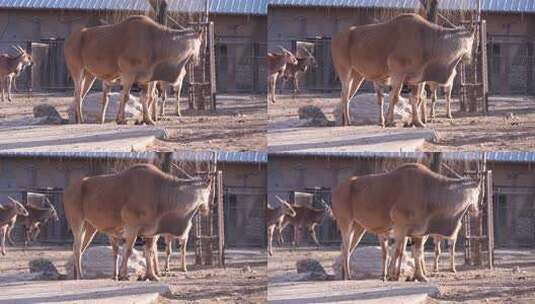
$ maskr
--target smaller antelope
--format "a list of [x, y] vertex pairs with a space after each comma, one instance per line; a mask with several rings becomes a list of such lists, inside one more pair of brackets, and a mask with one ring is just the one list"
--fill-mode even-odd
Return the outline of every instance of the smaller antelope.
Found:
[[288, 64], [291, 65], [296, 65], [298, 62], [296, 58], [292, 53], [281, 46], [279, 46], [281, 54], [267, 53], [268, 65], [268, 100], [271, 100], [272, 104], [276, 102], [276, 98], [275, 96], [277, 79], [284, 74]]
[[[449, 77], [447, 83], [441, 84], [434, 82], [426, 82], [431, 92], [432, 96], [432, 102], [429, 116], [433, 119], [436, 117], [435, 112], [435, 104], [437, 100], [437, 92], [440, 87], [442, 89], [445, 96], [446, 102], [446, 110], [448, 119], [453, 119], [451, 111], [451, 96], [453, 87], [453, 83], [457, 73], [455, 68], [452, 73]], [[428, 120], [425, 114], [426, 110], [426, 103], [424, 99], [421, 108], [423, 120]]]
[[299, 82], [299, 78], [300, 74], [304, 74], [311, 68], [317, 68], [317, 63], [314, 56], [305, 48], [302, 49], [306, 53], [306, 57], [300, 58], [296, 58], [298, 63], [294, 65], [288, 64], [282, 76], [283, 82], [287, 83], [291, 81], [293, 85], [293, 92], [294, 96], [300, 92]]
[[277, 208], [266, 208], [266, 222], [267, 230], [268, 248], [268, 252], [271, 257], [273, 255], [272, 250], [272, 245], [273, 235], [276, 227], [278, 223], [288, 216], [291, 217], [295, 217], [296, 213], [292, 206], [287, 202], [282, 199], [278, 196], [275, 196], [280, 203], [280, 206]]
[[[40, 233], [40, 227], [45, 224], [50, 220], [59, 221], [59, 217], [55, 208], [46, 195], [40, 195], [35, 198], [40, 198], [40, 200], [28, 199], [27, 209], [28, 211], [28, 216], [24, 218], [23, 225], [25, 229], [26, 240], [25, 241], [25, 246], [27, 246], [30, 242], [34, 242], [37, 238]], [[10, 243], [12, 240], [10, 237]]]
[[12, 88], [15, 78], [19, 76], [24, 68], [33, 64], [32, 57], [23, 49], [19, 46], [10, 46], [17, 52], [15, 56], [12, 56], [8, 54], [0, 54], [0, 85], [2, 93], [2, 102], [4, 102], [4, 95], [7, 88], [7, 97], [8, 101], [12, 102], [11, 96], [11, 92]]
[[26, 208], [22, 204], [16, 200], [8, 196], [9, 202], [0, 203], [0, 238], [1, 254], [5, 256], [6, 252], [5, 247], [5, 240], [8, 233], [8, 228], [14, 225], [18, 216], [28, 216], [28, 212]]
[[294, 218], [284, 217], [279, 223], [277, 227], [277, 232], [280, 244], [283, 244], [282, 231], [290, 224], [292, 224], [294, 231], [294, 246], [298, 246], [301, 239], [299, 232], [300, 229], [307, 230], [317, 246], [320, 246], [316, 233], [315, 228], [327, 217], [331, 219], [335, 219], [330, 206], [321, 199], [322, 209], [318, 209], [306, 206], [293, 206], [296, 214]]

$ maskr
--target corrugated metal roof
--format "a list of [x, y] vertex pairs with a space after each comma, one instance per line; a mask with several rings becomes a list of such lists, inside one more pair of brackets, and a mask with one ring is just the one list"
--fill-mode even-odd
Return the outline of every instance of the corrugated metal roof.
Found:
[[[413, 159], [417, 159], [425, 157], [425, 153], [421, 152], [277, 152], [275, 153], [270, 153], [268, 157], [302, 157], [325, 158], [392, 158]], [[526, 163], [535, 163], [535, 152], [443, 152], [443, 156], [445, 159], [456, 160], [475, 160], [482, 159], [484, 153], [485, 153], [488, 161], [493, 162]]]
[[[269, 0], [269, 6], [300, 6], [304, 7], [308, 6], [327, 7], [354, 7], [385, 8], [393, 8], [414, 9], [420, 7], [420, 0]], [[481, 7], [483, 11], [494, 12], [516, 12], [535, 13], [535, 0], [481, 0]], [[439, 3], [439, 9], [456, 10], [475, 10], [477, 5], [476, 1], [460, 0], [441, 0]]]
[[[11, 9], [50, 9], [73, 10], [115, 10], [138, 11], [145, 11], [149, 10], [150, 6], [146, 0], [49, 0], [0, 0], [0, 8]], [[267, 4], [268, 0], [210, 0], [210, 13], [217, 14], [236, 14], [263, 15], [267, 15]], [[179, 12], [195, 12], [204, 11], [204, 1], [198, 0], [169, 0], [169, 10]]]
[[[0, 151], [0, 158], [31, 158], [76, 159], [120, 159], [143, 160], [153, 160], [156, 156], [156, 152], [4, 152]], [[267, 152], [227, 152], [217, 151], [217, 162], [226, 163], [261, 164], [267, 163]], [[173, 153], [174, 160], [193, 161], [207, 161], [212, 159], [212, 152], [182, 151]]]

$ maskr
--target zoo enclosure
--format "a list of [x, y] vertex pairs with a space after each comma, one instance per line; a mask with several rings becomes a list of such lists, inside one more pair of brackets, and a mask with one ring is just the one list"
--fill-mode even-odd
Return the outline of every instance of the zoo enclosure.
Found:
[[[72, 235], [69, 230], [63, 209], [62, 197], [71, 175], [74, 173], [73, 169], [78, 170], [83, 168], [84, 176], [90, 176], [120, 171], [136, 163], [158, 162], [158, 159], [149, 155], [157, 155], [162, 153], [139, 153], [137, 159], [130, 157], [121, 157], [126, 155], [120, 153], [113, 159], [83, 159], [81, 164], [77, 163], [67, 164], [68, 158], [61, 159], [51, 167], [49, 163], [45, 166], [36, 165], [33, 161], [21, 166], [19, 162], [13, 163], [3, 159], [0, 169], [0, 197], [4, 198], [8, 195], [25, 203], [26, 192], [45, 193], [57, 210], [59, 218], [58, 222], [50, 221], [43, 226], [37, 241], [42, 243], [61, 244], [72, 244]], [[222, 197], [215, 200], [214, 208], [219, 207], [221, 209], [215, 209], [212, 217], [214, 232], [207, 236], [216, 236], [219, 227], [224, 227], [224, 237], [219, 239], [224, 240], [225, 247], [254, 246], [263, 247], [265, 243], [265, 229], [263, 219], [266, 197], [265, 187], [236, 187], [220, 182], [221, 191]], [[21, 244], [24, 239], [19, 217], [13, 233], [15, 241]], [[99, 233], [93, 242], [95, 244], [108, 244], [107, 236]], [[27, 186], [14, 188], [13, 183], [17, 180], [16, 176], [20, 176]], [[54, 188], [44, 188], [36, 185], [47, 184], [49, 180], [54, 180]], [[191, 231], [189, 246], [193, 249], [195, 231]], [[236, 169], [232, 166], [226, 168], [232, 172]], [[219, 217], [219, 214], [225, 214], [224, 218]], [[228, 167], [228, 162], [223, 164]], [[58, 170], [53, 172], [49, 170]]]
[[[265, 56], [267, 47], [265, 43], [257, 43], [248, 38], [225, 36], [215, 36], [215, 69], [217, 88], [217, 93], [238, 93], [257, 94], [266, 91], [266, 60]], [[73, 89], [73, 83], [66, 66], [63, 51], [64, 39], [42, 39], [38, 41], [0, 41], [0, 52], [7, 52], [12, 44], [18, 45], [32, 54], [34, 65], [26, 69], [17, 80], [18, 90], [25, 93], [32, 92], [56, 92], [69, 91]], [[101, 90], [101, 81], [96, 81], [92, 90]], [[183, 88], [189, 87], [189, 77], [185, 77]], [[187, 89], [183, 89], [182, 96], [186, 96]]]
[[[489, 85], [489, 94], [494, 95], [535, 95], [535, 41], [532, 37], [520, 35], [503, 35], [487, 34], [488, 71]], [[300, 87], [304, 92], [315, 93], [331, 93], [340, 91], [340, 85], [331, 58], [330, 45], [331, 37], [319, 37], [314, 38], [275, 40], [269, 41], [270, 46], [282, 45], [295, 53], [297, 43], [301, 41], [305, 42], [314, 43], [313, 54], [318, 64], [318, 68], [309, 70], [301, 79]], [[373, 92], [373, 86], [367, 80], [359, 91], [364, 92]], [[453, 94], [459, 96], [459, 76], [455, 82]], [[293, 88], [279, 85], [283, 92], [289, 92]]]

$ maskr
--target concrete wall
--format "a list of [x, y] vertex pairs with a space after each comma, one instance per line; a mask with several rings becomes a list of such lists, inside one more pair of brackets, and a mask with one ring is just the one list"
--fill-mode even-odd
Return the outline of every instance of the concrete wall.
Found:
[[[136, 162], [128, 161], [76, 160], [38, 159], [26, 159], [9, 158], [0, 160], [0, 200], [5, 200], [7, 195], [22, 199], [22, 192], [46, 188], [56, 188], [52, 193], [57, 196], [56, 206], [59, 214], [63, 215], [63, 209], [61, 201], [61, 193], [69, 184], [83, 177], [121, 171]], [[248, 230], [248, 234], [227, 234], [226, 242], [228, 246], [263, 246], [265, 237], [264, 225], [258, 223], [264, 219], [265, 198], [266, 170], [264, 165], [252, 165], [221, 163], [218, 168], [223, 171], [225, 208], [225, 223], [229, 231]], [[63, 216], [59, 223], [50, 223], [48, 228], [43, 229], [41, 240], [71, 240], [66, 221]], [[226, 220], [231, 218], [246, 219], [240, 221]], [[232, 201], [227, 197], [232, 194]], [[242, 193], [248, 190], [252, 193]]]

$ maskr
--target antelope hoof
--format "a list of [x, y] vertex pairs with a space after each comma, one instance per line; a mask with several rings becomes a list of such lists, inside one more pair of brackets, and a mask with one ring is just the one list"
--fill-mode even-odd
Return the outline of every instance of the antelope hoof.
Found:
[[154, 281], [160, 281], [159, 277], [157, 275], [153, 274], [146, 274], [145, 279], [145, 280], [149, 279], [147, 280]]
[[416, 274], [414, 277], [414, 281], [424, 282], [428, 282], [429, 281], [426, 276], [422, 275], [420, 275]]
[[185, 273], [189, 272], [188, 271], [187, 268], [182, 268], [182, 270], [181, 271]]
[[129, 279], [128, 275], [119, 275], [117, 278], [118, 281], [128, 281]]
[[456, 269], [451, 269], [451, 272], [455, 274], [457, 273]]
[[450, 119], [453, 119], [453, 117], [451, 113], [448, 113], [447, 117]]
[[418, 121], [413, 121], [413, 126], [420, 128], [424, 128], [426, 127], [424, 123], [422, 121], [416, 120]]
[[6, 251], [4, 250], [3, 249], [1, 253], [4, 257], [6, 255]]
[[149, 118], [150, 119], [144, 119], [144, 123], [147, 125], [155, 125], [155, 121], [153, 119]]
[[125, 119], [116, 119], [117, 126], [118, 125], [126, 125], [127, 123]]

